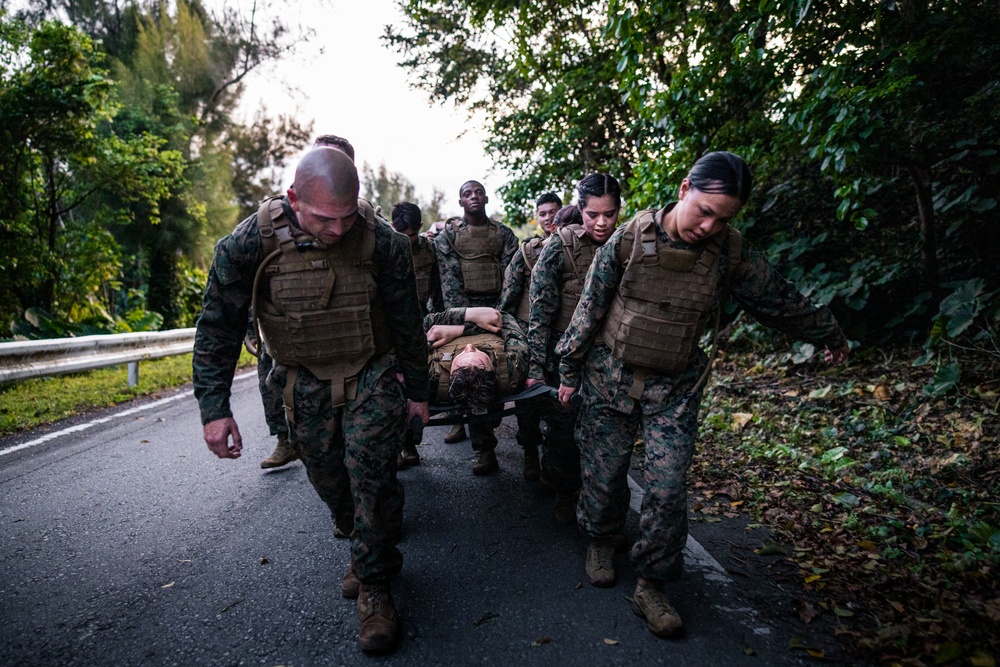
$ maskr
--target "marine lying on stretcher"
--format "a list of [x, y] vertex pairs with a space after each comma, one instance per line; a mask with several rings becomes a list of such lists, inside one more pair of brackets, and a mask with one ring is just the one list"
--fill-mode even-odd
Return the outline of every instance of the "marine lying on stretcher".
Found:
[[[424, 322], [429, 351], [431, 419], [427, 425], [470, 423], [470, 431], [477, 423], [489, 430], [505, 415], [517, 413], [518, 407], [505, 408], [505, 403], [537, 397], [545, 399], [554, 397], [554, 389], [544, 385], [537, 385], [521, 392], [530, 358], [526, 337], [513, 316], [488, 307], [452, 308], [427, 315]], [[420, 463], [416, 447], [421, 435], [419, 428], [408, 428], [404, 449], [399, 458], [400, 468]], [[473, 447], [478, 444], [473, 433]]]

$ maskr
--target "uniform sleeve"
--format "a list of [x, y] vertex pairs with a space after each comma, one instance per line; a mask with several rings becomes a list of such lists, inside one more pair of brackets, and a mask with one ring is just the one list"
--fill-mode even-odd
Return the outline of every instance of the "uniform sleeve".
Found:
[[624, 269], [618, 259], [619, 249], [626, 227], [620, 227], [608, 241], [598, 249], [587, 275], [582, 293], [569, 326], [556, 347], [556, 352], [560, 357], [560, 382], [569, 387], [579, 387], [583, 361], [606, 315], [613, 296], [621, 281]]
[[430, 312], [439, 312], [445, 309], [444, 307], [441, 283], [441, 278], [438, 261], [438, 254], [434, 245], [431, 241], [429, 244], [431, 249], [434, 253], [435, 259], [431, 266], [429, 297], [429, 302], [428, 307]]
[[471, 305], [463, 286], [460, 262], [457, 254], [452, 247], [447, 236], [451, 232], [447, 227], [434, 237], [434, 241], [438, 264], [443, 308], [465, 308]]
[[555, 233], [544, 245], [532, 273], [529, 293], [530, 311], [527, 338], [529, 347], [532, 351], [528, 374], [528, 378], [541, 380], [545, 379], [545, 369], [549, 367], [548, 356], [552, 331], [552, 322], [561, 305], [561, 285], [564, 263], [564, 245], [562, 237]]
[[203, 309], [197, 323], [192, 365], [194, 392], [198, 402], [203, 424], [232, 416], [230, 405], [231, 387], [247, 326], [252, 297], [252, 287], [257, 268], [262, 258], [262, 246], [255, 215], [242, 222], [233, 233], [220, 240], [216, 245], [203, 300]]
[[735, 268], [731, 281], [731, 295], [750, 315], [763, 324], [795, 338], [820, 346], [836, 349], [846, 344], [847, 340], [830, 310], [825, 306], [812, 303], [791, 283], [769, 264], [763, 254], [754, 249], [744, 240], [740, 264]]
[[526, 378], [530, 353], [526, 336], [514, 316], [507, 313], [502, 313], [502, 333], [504, 340], [505, 351], [510, 361], [509, 372], [513, 386], [520, 387]]
[[426, 342], [408, 238], [382, 225], [377, 225], [375, 253], [373, 257], [378, 274], [377, 283], [379, 294], [386, 311], [390, 333], [400, 370], [403, 375], [406, 397], [416, 402], [428, 401], [428, 370]]
[[515, 313], [524, 289], [525, 275], [523, 270], [525, 266], [524, 258], [521, 252], [517, 252], [505, 269], [503, 285], [499, 302], [498, 309], [505, 313]]
[[517, 237], [511, 229], [505, 225], [498, 223], [501, 231], [501, 237], [503, 241], [503, 249], [501, 259], [501, 267], [504, 272], [512, 261], [515, 255], [519, 254], [518, 252], [520, 243]]
[[466, 308], [453, 308], [427, 314], [423, 319], [424, 331], [428, 331], [432, 326], [439, 325], [465, 325]]

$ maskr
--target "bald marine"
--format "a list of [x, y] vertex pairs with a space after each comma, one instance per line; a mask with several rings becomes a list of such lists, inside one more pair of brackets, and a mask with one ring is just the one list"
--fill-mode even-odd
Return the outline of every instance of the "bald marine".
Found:
[[360, 185], [356, 166], [344, 152], [331, 147], [314, 147], [297, 164], [293, 186], [286, 191], [289, 205], [296, 214], [300, 228], [324, 244], [334, 244], [350, 230], [357, 216]]

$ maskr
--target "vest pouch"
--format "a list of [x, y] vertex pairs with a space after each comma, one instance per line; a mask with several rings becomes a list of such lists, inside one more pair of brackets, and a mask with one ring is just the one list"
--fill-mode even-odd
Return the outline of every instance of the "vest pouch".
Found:
[[330, 269], [322, 270], [280, 273], [271, 277], [270, 283], [271, 299], [274, 303], [280, 303], [283, 310], [289, 313], [317, 309], [317, 305], [324, 299], [328, 300], [336, 281], [336, 274]]
[[551, 325], [552, 330], [562, 335], [568, 329], [579, 300], [580, 295], [568, 293], [564, 291], [561, 295], [560, 306]]
[[329, 363], [332, 349], [338, 351], [337, 357], [343, 359], [362, 358], [367, 360], [375, 346], [367, 305], [339, 309], [337, 326], [332, 328], [329, 313], [314, 311], [305, 311], [278, 316], [262, 311], [258, 316], [262, 333], [268, 346], [269, 353], [279, 363], [286, 365], [301, 365], [310, 368], [320, 379], [329, 380], [319, 369]]
[[500, 261], [493, 257], [484, 257], [473, 261], [461, 259], [461, 266], [464, 290], [468, 295], [488, 295], [500, 293], [502, 286], [502, 273]]
[[[667, 375], [676, 375], [684, 371], [692, 360], [697, 340], [696, 333], [700, 316], [698, 312], [647, 302], [629, 301], [630, 305], [638, 305], [638, 308], [627, 307], [620, 294], [616, 294], [602, 330], [602, 338], [611, 350], [613, 355], [631, 368], [643, 368]], [[617, 323], [617, 331], [610, 330]]]

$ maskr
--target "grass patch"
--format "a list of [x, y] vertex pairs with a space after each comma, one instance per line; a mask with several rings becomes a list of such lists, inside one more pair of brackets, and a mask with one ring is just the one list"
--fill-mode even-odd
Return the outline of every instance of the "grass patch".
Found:
[[[127, 364], [75, 374], [31, 379], [0, 385], [0, 437], [57, 421], [92, 410], [109, 407], [162, 390], [180, 387], [191, 381], [192, 354], [185, 354], [140, 363], [138, 387], [128, 387]], [[256, 359], [243, 350], [239, 363], [240, 367], [255, 365]]]

